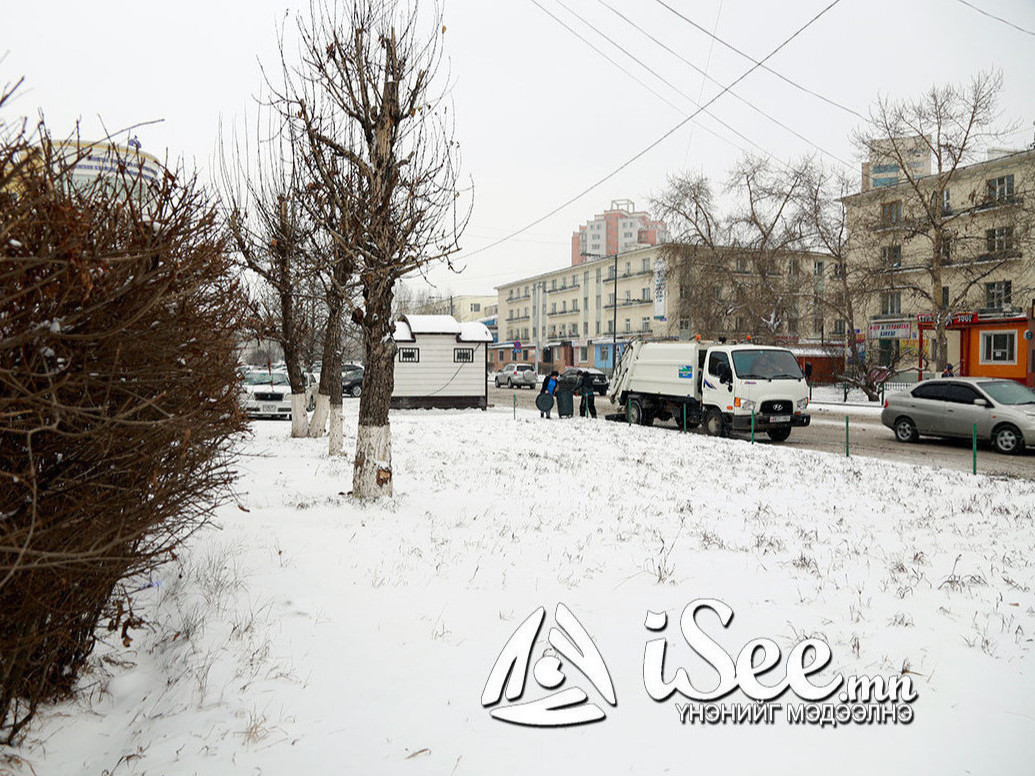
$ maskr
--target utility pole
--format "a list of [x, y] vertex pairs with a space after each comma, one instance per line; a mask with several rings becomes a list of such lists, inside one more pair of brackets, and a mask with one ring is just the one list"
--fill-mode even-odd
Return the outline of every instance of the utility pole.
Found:
[[612, 359], [612, 376], [617, 368], [617, 333], [618, 285], [618, 254], [614, 254], [614, 297], [613, 320], [613, 336]]

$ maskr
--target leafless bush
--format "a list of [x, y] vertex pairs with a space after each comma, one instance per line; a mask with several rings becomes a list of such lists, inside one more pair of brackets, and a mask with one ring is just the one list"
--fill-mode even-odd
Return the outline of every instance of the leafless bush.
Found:
[[0, 112], [0, 612], [0, 742], [13, 743], [42, 702], [70, 693], [95, 641], [95, 630], [102, 617], [119, 630], [124, 644], [140, 621], [118, 583], [132, 576], [147, 578], [156, 566], [174, 556], [173, 548], [204, 524], [231, 482], [228, 440], [242, 428], [234, 347], [240, 296], [218, 223], [202, 189], [163, 168], [157, 176], [146, 175], [132, 151], [105, 144], [104, 149], [118, 158], [118, 171], [87, 186], [72, 186], [72, 172], [92, 150], [88, 145], [54, 143], [43, 126], [27, 134], [24, 123], [6, 124]]

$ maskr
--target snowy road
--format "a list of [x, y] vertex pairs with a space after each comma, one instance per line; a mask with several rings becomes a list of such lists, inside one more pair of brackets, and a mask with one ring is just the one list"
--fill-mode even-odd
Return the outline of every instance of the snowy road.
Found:
[[[969, 441], [945, 440], [926, 438], [916, 445], [904, 445], [895, 441], [891, 430], [880, 424], [880, 406], [817, 404], [810, 407], [813, 418], [811, 427], [793, 431], [790, 439], [782, 444], [798, 449], [819, 451], [843, 455], [845, 451], [845, 416], [849, 415], [849, 451], [851, 455], [971, 472], [972, 468], [972, 451]], [[978, 454], [978, 473], [1035, 479], [1035, 448], [1030, 448], [1021, 456], [1004, 456], [979, 443]], [[512, 407], [516, 399], [518, 409], [533, 409], [537, 390], [497, 388], [489, 385], [489, 402], [499, 407]], [[607, 398], [598, 396], [596, 400], [599, 418], [614, 410]], [[676, 430], [676, 423], [655, 423], [659, 429]], [[760, 443], [771, 444], [764, 434]]]

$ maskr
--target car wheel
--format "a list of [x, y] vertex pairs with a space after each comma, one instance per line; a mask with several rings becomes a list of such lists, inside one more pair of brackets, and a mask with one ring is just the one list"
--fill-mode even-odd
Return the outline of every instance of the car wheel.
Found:
[[306, 412], [314, 412], [316, 404], [315, 396], [310, 395], [306, 408]]
[[777, 428], [775, 429], [770, 429], [766, 432], [770, 439], [775, 442], [782, 442], [787, 440], [791, 433], [791, 428]]
[[724, 435], [724, 421], [721, 413], [718, 409], [712, 408], [705, 413], [703, 421], [706, 433], [710, 436], [719, 437]]
[[512, 380], [508, 375], [507, 382], [507, 387], [511, 389], [515, 388], [514, 387]]
[[916, 427], [912, 420], [907, 417], [901, 417], [896, 420], [894, 430], [896, 438], [899, 442], [908, 443], [916, 442], [919, 437]]
[[1004, 454], [1016, 454], [1024, 450], [1025, 444], [1022, 435], [1018, 429], [1011, 425], [1003, 425], [996, 429], [992, 438], [993, 445], [997, 452]]
[[498, 377], [494, 379], [495, 386], [498, 390], [500, 387], [500, 382]]
[[350, 396], [357, 398], [361, 396], [362, 390], [361, 385], [358, 384], [353, 386], [350, 390]]

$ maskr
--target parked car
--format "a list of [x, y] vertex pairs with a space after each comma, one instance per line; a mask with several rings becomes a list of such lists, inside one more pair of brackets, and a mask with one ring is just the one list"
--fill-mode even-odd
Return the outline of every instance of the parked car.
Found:
[[349, 364], [342, 367], [342, 386], [343, 396], [360, 397], [362, 392], [362, 386], [364, 374], [364, 369], [361, 365]]
[[1035, 392], [1013, 380], [969, 377], [965, 378], [937, 378], [920, 382], [912, 390], [887, 396], [881, 418], [883, 424], [893, 430], [899, 442], [915, 442], [921, 436], [970, 438], [976, 425], [978, 438], [989, 441], [998, 452], [1006, 454], [1021, 453], [1027, 444], [1035, 444]]
[[574, 392], [578, 389], [583, 374], [588, 373], [592, 375], [593, 381], [593, 390], [601, 396], [605, 395], [609, 386], [609, 380], [603, 372], [595, 368], [583, 367], [568, 367], [560, 376], [559, 381], [562, 387], [566, 389]]
[[[291, 419], [291, 394], [290, 383], [286, 372], [263, 370], [245, 372], [242, 381], [242, 401], [246, 414], [250, 417], [271, 417]], [[315, 406], [316, 380], [307, 372], [304, 376], [306, 383], [305, 395], [307, 411], [312, 411]]]
[[520, 387], [524, 387], [535, 388], [538, 383], [538, 377], [532, 364], [518, 363], [513, 363], [505, 366], [495, 377], [495, 386], [498, 388], [502, 386], [506, 386], [511, 388]]

